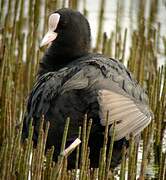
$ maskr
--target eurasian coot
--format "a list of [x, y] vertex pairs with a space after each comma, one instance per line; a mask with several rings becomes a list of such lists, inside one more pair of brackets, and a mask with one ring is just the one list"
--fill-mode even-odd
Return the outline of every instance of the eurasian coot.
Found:
[[[67, 8], [63, 8], [50, 15], [48, 24], [49, 30], [41, 42], [41, 46], [50, 44], [40, 63], [36, 82], [29, 96], [23, 127], [23, 139], [28, 136], [28, 126], [31, 118], [33, 118], [34, 132], [33, 139], [35, 144], [37, 143], [39, 123], [42, 115], [45, 115], [45, 121], [50, 121], [50, 127], [47, 140], [47, 149], [54, 145], [55, 146], [54, 159], [56, 161], [59, 154], [64, 127], [67, 117], [70, 117], [70, 123], [67, 140], [67, 146], [71, 144], [78, 136], [78, 127], [83, 124], [84, 116], [86, 113], [89, 119], [93, 119], [89, 142], [90, 152], [90, 161], [92, 167], [97, 167], [100, 151], [103, 144], [104, 128], [106, 124], [105, 116], [108, 110], [110, 115], [109, 120], [109, 133], [111, 136], [111, 126], [116, 120], [116, 131], [112, 162], [112, 166], [117, 166], [121, 159], [121, 153], [124, 143], [128, 148], [128, 137], [131, 132], [135, 137], [150, 123], [152, 116], [148, 106], [148, 98], [145, 92], [135, 80], [125, 66], [118, 61], [104, 56], [100, 54], [96, 54], [90, 53], [90, 45], [91, 39], [89, 23], [85, 17], [79, 12]], [[69, 157], [68, 164], [69, 168], [74, 168], [75, 156], [74, 151]]]

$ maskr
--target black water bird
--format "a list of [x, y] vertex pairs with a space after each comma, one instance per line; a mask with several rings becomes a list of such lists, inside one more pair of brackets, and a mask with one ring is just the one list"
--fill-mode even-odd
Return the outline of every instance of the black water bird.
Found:
[[[91, 117], [93, 120], [89, 141], [91, 166], [97, 168], [100, 150], [103, 144], [104, 131], [106, 123], [105, 116], [108, 110], [110, 115], [109, 120], [109, 134], [111, 135], [113, 121], [117, 121], [115, 139], [112, 162], [113, 167], [117, 166], [120, 162], [122, 148], [124, 144], [128, 147], [128, 138], [130, 133], [136, 136], [150, 123], [152, 116], [148, 106], [148, 98], [145, 92], [135, 80], [125, 66], [115, 59], [108, 58], [100, 54], [96, 54], [90, 53], [90, 45], [91, 39], [89, 23], [81, 13], [70, 9], [59, 9], [49, 16], [49, 22], [48, 26], [49, 30], [41, 42], [41, 46], [50, 44], [40, 63], [36, 82], [29, 96], [23, 127], [23, 139], [28, 136], [28, 128], [31, 117], [33, 118], [34, 132], [33, 139], [35, 144], [37, 143], [39, 122], [43, 114], [46, 121], [50, 121], [50, 127], [47, 140], [47, 149], [54, 145], [55, 146], [54, 159], [56, 161], [60, 151], [61, 142], [66, 118], [70, 116], [70, 123], [67, 140], [67, 146], [71, 144], [78, 136], [78, 127], [82, 126], [85, 114], [87, 114], [89, 120]], [[74, 168], [75, 152], [69, 156], [70, 161], [68, 161], [69, 168]], [[109, 135], [109, 140], [112, 138]]]

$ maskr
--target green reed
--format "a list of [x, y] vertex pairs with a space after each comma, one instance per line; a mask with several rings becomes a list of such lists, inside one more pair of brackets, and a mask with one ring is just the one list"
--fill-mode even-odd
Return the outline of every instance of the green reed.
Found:
[[[66, 138], [69, 125], [69, 118], [66, 122], [61, 150], [59, 157], [58, 164], [52, 161], [54, 147], [45, 153], [45, 148], [49, 124], [47, 124], [44, 132], [43, 127], [44, 117], [42, 117], [37, 147], [35, 148], [32, 140], [33, 128], [31, 122], [29, 136], [23, 144], [21, 142], [21, 136], [23, 116], [26, 102], [26, 98], [33, 84], [40, 59], [44, 53], [39, 50], [39, 43], [42, 36], [47, 30], [47, 25], [48, 15], [56, 9], [66, 5], [68, 1], [60, 0], [55, 1], [51, 0], [46, 0], [43, 4], [41, 0], [28, 1], [18, 0], [1, 0], [0, 7], [0, 175], [1, 179], [29, 179], [60, 179], [92, 179], [115, 179], [116, 172], [110, 168], [116, 124], [113, 125], [112, 137], [109, 148], [107, 150], [108, 138], [108, 124], [105, 128], [104, 144], [101, 150], [99, 169], [90, 169], [88, 141], [93, 119], [89, 121], [85, 115], [84, 126], [79, 128], [79, 134], [78, 138], [81, 139], [81, 147], [78, 143], [71, 151], [64, 155]], [[160, 54], [159, 43], [162, 43], [164, 48], [163, 56], [166, 58], [166, 36], [161, 37], [160, 30], [162, 24], [158, 24], [158, 27], [154, 27], [158, 13], [159, 0], [151, 2], [149, 6], [150, 9], [148, 17], [148, 23], [146, 23], [145, 16], [145, 1], [140, 0], [139, 5], [139, 10], [137, 16], [137, 20], [138, 28], [134, 31], [132, 26], [133, 20], [131, 12], [132, 12], [133, 3], [131, 2], [130, 9], [131, 29], [123, 29], [121, 24], [122, 22], [123, 6], [126, 1], [118, 1], [116, 16], [116, 23], [115, 30], [109, 34], [104, 33], [104, 24], [105, 8], [107, 1], [100, 1], [100, 7], [98, 15], [98, 31], [96, 45], [94, 51], [102, 51], [103, 54], [120, 59], [123, 64], [127, 62], [127, 66], [134, 75], [137, 80], [147, 91], [149, 96], [149, 103], [151, 108], [154, 113], [154, 118], [152, 122], [142, 133], [141, 137], [143, 148], [140, 172], [138, 172], [138, 145], [135, 141], [133, 136], [131, 135], [129, 140], [130, 144], [128, 151], [128, 159], [126, 155], [127, 148], [123, 148], [121, 165], [119, 175], [120, 179], [135, 180], [137, 175], [141, 179], [146, 179], [146, 174], [147, 166], [152, 162], [158, 166], [156, 173], [156, 178], [160, 180], [164, 180], [166, 173], [166, 154], [163, 150], [164, 135], [166, 128], [166, 123], [165, 121], [166, 115], [165, 111], [166, 107], [166, 64], [158, 68], [158, 58], [157, 54]], [[71, 171], [67, 171], [67, 158], [75, 148], [77, 152], [75, 169]], [[80, 1], [70, 0], [67, 5], [74, 9], [78, 9]], [[83, 0], [83, 12], [88, 18], [88, 1]], [[131, 39], [131, 44], [128, 58], [126, 54], [128, 37]], [[28, 12], [28, 16], [24, 15], [25, 8]], [[44, 12], [44, 19], [41, 18], [41, 12]], [[109, 117], [107, 113], [107, 122]]]

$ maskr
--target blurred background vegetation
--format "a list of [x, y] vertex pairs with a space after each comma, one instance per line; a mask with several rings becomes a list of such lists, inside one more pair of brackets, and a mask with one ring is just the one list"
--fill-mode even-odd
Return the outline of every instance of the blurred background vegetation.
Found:
[[[166, 1], [164, 0], [97, 0], [95, 1], [89, 0], [2, 0], [0, 2], [0, 179], [4, 180], [13, 179], [80, 179], [126, 179], [157, 179], [162, 180], [166, 179], [166, 22]], [[23, 116], [27, 97], [34, 82], [38, 64], [44, 52], [39, 49], [39, 44], [42, 37], [47, 30], [47, 20], [49, 15], [55, 10], [62, 7], [69, 7], [79, 10], [89, 19], [92, 31], [92, 51], [97, 52], [101, 52], [110, 57], [117, 58], [128, 67], [135, 77], [146, 90], [149, 96], [150, 106], [154, 113], [154, 119], [150, 125], [144, 130], [139, 146], [134, 143], [132, 135], [130, 140], [129, 159], [125, 155], [125, 148], [121, 165], [115, 170], [109, 170], [109, 160], [112, 150], [110, 147], [109, 159], [105, 154], [105, 149], [107, 142], [107, 126], [105, 132], [105, 142], [104, 146], [101, 150], [101, 162], [98, 169], [89, 169], [88, 151], [87, 142], [91, 125], [91, 121], [85, 120], [84, 126], [80, 130], [80, 137], [83, 144], [81, 148], [77, 147], [77, 152], [82, 151], [81, 164], [78, 171], [78, 162], [76, 162], [76, 169], [71, 171], [67, 171], [66, 166], [67, 161], [65, 156], [60, 155], [58, 163], [52, 162], [53, 148], [45, 154], [45, 145], [49, 123], [45, 132], [42, 129], [42, 123], [40, 132], [39, 141], [36, 149], [33, 148], [32, 136], [34, 127], [30, 126], [30, 136], [24, 144], [20, 143]], [[63, 151], [69, 122], [67, 121], [62, 146]], [[113, 147], [113, 140], [111, 144]]]

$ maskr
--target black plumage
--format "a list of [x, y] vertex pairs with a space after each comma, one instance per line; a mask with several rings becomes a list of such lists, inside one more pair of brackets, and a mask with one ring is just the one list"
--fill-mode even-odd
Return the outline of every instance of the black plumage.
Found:
[[[60, 14], [60, 20], [55, 31], [58, 35], [46, 52], [42, 60], [41, 61], [36, 82], [29, 96], [23, 127], [23, 140], [28, 136], [28, 126], [31, 118], [33, 118], [34, 130], [33, 141], [37, 144], [39, 122], [43, 114], [45, 117], [45, 121], [50, 121], [50, 127], [48, 135], [46, 148], [49, 149], [53, 144], [55, 147], [54, 160], [56, 161], [60, 151], [61, 142], [65, 123], [67, 117], [70, 117], [70, 122], [67, 140], [67, 146], [71, 144], [78, 136], [78, 127], [82, 126], [85, 114], [87, 114], [88, 119], [92, 118], [93, 122], [89, 141], [91, 165], [93, 167], [97, 167], [100, 151], [103, 144], [104, 129], [105, 123], [105, 118], [104, 118], [106, 111], [110, 111], [109, 124], [111, 135], [111, 126], [113, 121], [117, 121], [116, 136], [115, 135], [116, 141], [114, 147], [112, 162], [113, 167], [117, 166], [120, 162], [121, 158], [121, 150], [124, 143], [128, 147], [127, 137], [131, 132], [136, 136], [149, 124], [152, 116], [148, 106], [148, 97], [144, 91], [133, 78], [129, 71], [119, 62], [119, 61], [102, 56], [104, 55], [90, 53], [90, 29], [87, 20], [78, 12], [68, 9], [61, 9], [55, 12]], [[75, 153], [73, 152], [69, 157], [69, 168], [74, 168]], [[110, 142], [111, 137], [109, 137]]]

